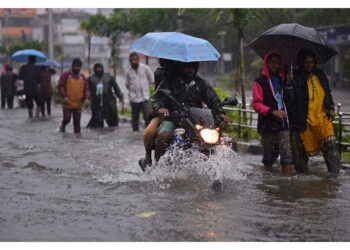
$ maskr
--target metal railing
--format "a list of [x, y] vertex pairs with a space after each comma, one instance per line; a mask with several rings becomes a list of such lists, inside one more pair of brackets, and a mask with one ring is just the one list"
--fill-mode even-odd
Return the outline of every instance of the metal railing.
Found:
[[[242, 109], [241, 105], [239, 108], [236, 108], [224, 107], [224, 110], [230, 111], [234, 111], [238, 112], [238, 118], [237, 123], [231, 122], [227, 124], [233, 126], [237, 127], [238, 140], [242, 138], [242, 128], [248, 128], [253, 130], [257, 130], [257, 126], [252, 124], [255, 121], [257, 121], [257, 115], [255, 111], [250, 109]], [[247, 120], [248, 124], [245, 124], [243, 123], [244, 119], [245, 119]], [[245, 117], [247, 118], [244, 118], [244, 113], [249, 114]]]
[[[344, 152], [350, 152], [350, 143], [342, 141], [343, 137], [347, 134], [350, 134], [350, 112], [341, 112], [341, 103], [337, 103], [337, 115], [333, 121], [333, 124], [338, 126], [337, 132], [336, 136], [339, 149], [339, 153]], [[227, 124], [238, 128], [237, 129], [238, 139], [242, 139], [242, 128], [248, 128], [253, 130], [257, 130], [256, 121], [257, 123], [257, 114], [254, 110], [245, 108], [244, 109], [240, 106], [237, 108], [224, 107], [224, 110], [230, 111], [234, 111], [238, 112], [238, 120]], [[248, 121], [245, 125], [244, 120]], [[247, 114], [246, 115], [245, 119], [243, 114]]]
[[341, 103], [338, 103], [337, 106], [337, 111], [338, 115], [335, 117], [335, 121], [332, 123], [338, 126], [338, 133], [337, 137], [338, 149], [341, 156], [342, 151], [343, 152], [350, 152], [350, 143], [346, 142], [343, 141], [343, 138], [344, 134], [349, 134], [350, 132], [350, 122], [347, 122], [347, 120], [350, 120], [350, 113], [348, 112], [342, 112], [341, 109]]

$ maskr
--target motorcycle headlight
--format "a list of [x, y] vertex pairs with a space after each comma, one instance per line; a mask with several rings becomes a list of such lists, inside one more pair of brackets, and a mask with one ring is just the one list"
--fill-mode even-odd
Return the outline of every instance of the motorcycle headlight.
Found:
[[202, 129], [200, 132], [200, 134], [204, 141], [205, 142], [209, 144], [214, 144], [218, 142], [219, 138], [219, 133], [218, 131], [214, 129], [215, 130], [209, 129]]

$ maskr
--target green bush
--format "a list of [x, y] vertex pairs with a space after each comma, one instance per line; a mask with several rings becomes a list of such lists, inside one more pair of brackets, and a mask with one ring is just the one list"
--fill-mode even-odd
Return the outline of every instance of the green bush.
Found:
[[[241, 128], [241, 138], [245, 140], [254, 139], [259, 139], [260, 137], [256, 130], [248, 128]], [[239, 138], [239, 128], [236, 126], [229, 125], [227, 124], [223, 124], [222, 127], [222, 131], [229, 134], [232, 138]], [[230, 111], [226, 110], [226, 114], [229, 118], [232, 123], [234, 123], [238, 124], [239, 120], [239, 111]], [[220, 101], [222, 101], [227, 97], [231, 96], [229, 92], [218, 88], [214, 88], [215, 92], [216, 92], [220, 99]], [[248, 120], [244, 121], [242, 116], [241, 120], [241, 124], [248, 124]]]
[[58, 82], [54, 82], [52, 83], [53, 93], [53, 98], [52, 98], [54, 103], [59, 104], [61, 103], [61, 98], [59, 94], [58, 87]]
[[153, 84], [150, 88], [150, 96], [153, 97], [155, 93], [155, 87]]

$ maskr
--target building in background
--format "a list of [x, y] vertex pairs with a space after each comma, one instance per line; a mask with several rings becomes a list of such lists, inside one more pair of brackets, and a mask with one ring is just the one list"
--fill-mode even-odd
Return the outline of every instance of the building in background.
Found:
[[0, 42], [3, 46], [11, 42], [24, 42], [32, 39], [33, 29], [32, 30], [33, 22], [37, 15], [36, 9], [30, 8], [0, 8]]
[[[84, 70], [88, 70], [87, 60], [88, 52], [87, 43], [88, 43], [86, 34], [80, 28], [80, 21], [87, 19], [90, 15], [101, 14], [108, 16], [114, 9], [100, 9], [66, 8], [59, 9], [52, 9], [53, 27], [54, 55], [54, 59], [59, 61], [63, 58], [63, 64], [68, 67], [74, 57], [80, 57], [84, 63]], [[41, 8], [35, 9], [2, 8], [0, 11], [0, 43], [3, 47], [10, 43], [19, 43], [34, 40], [48, 44], [49, 40], [49, 16], [48, 9]], [[92, 68], [94, 63], [101, 62], [105, 65], [107, 71], [110, 67], [110, 50], [108, 38], [92, 37], [91, 44], [91, 63], [90, 68]], [[48, 55], [48, 50], [43, 52]]]

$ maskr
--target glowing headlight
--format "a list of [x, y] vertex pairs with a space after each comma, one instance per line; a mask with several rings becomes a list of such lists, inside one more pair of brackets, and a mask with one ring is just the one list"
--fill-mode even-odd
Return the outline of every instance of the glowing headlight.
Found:
[[219, 136], [219, 132], [216, 130], [206, 129], [204, 129], [200, 131], [200, 134], [204, 141], [209, 144], [214, 144], [218, 142]]

